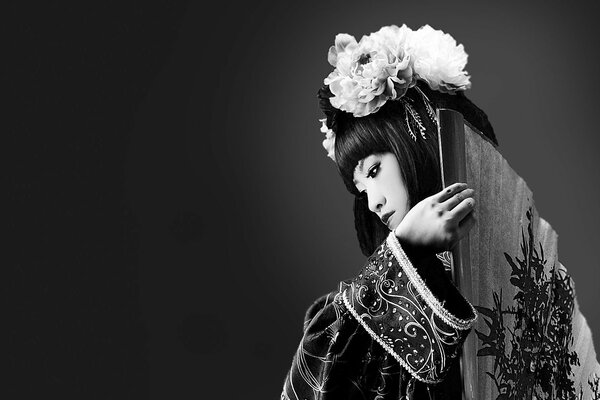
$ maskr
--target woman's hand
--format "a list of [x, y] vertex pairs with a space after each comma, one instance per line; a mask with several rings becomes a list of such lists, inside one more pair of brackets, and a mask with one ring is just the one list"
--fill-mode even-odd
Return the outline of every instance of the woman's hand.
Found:
[[456, 183], [449, 186], [440, 192], [429, 197], [416, 204], [406, 215], [394, 231], [397, 238], [415, 248], [437, 252], [453, 248], [460, 239], [468, 233], [475, 221], [473, 213], [475, 202], [473, 189], [467, 188], [466, 183]]

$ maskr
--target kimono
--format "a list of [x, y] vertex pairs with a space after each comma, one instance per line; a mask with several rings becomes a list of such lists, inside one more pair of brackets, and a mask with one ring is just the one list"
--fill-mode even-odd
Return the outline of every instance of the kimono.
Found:
[[386, 239], [367, 260], [360, 273], [352, 279], [341, 282], [338, 289], [316, 300], [306, 313], [303, 336], [285, 380], [281, 400], [320, 399], [397, 399], [455, 399], [460, 397], [461, 385], [458, 361], [461, 347], [477, 317], [475, 309], [459, 292], [448, 277], [442, 261], [434, 255], [423, 255], [398, 240], [392, 231]]
[[[446, 182], [467, 182], [479, 196], [474, 211], [477, 221], [468, 235], [459, 242], [459, 282], [462, 291], [476, 306], [477, 312], [447, 277], [444, 266], [452, 264], [449, 258], [424, 255], [402, 243], [391, 233], [369, 258], [358, 276], [340, 283], [338, 289], [318, 299], [306, 313], [303, 335], [284, 383], [281, 399], [378, 399], [452, 399], [503, 400], [558, 399], [600, 399], [600, 371], [590, 329], [578, 306], [573, 281], [558, 259], [558, 235], [537, 212], [531, 191], [496, 149], [497, 141], [485, 114], [462, 95], [451, 96], [421, 88], [439, 109], [444, 173], [454, 172], [455, 176], [444, 176]], [[464, 346], [465, 353], [461, 373], [458, 355]], [[476, 333], [465, 342], [471, 328]]]

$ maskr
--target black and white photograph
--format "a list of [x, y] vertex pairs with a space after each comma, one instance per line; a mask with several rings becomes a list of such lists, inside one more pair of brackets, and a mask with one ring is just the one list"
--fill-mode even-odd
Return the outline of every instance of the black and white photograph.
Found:
[[146, 1], [10, 2], [5, 5], [3, 70], [6, 207], [4, 350], [7, 365], [0, 391], [2, 399], [120, 399], [459, 400], [600, 399], [600, 366], [595, 349], [600, 347], [600, 263], [595, 253], [600, 246], [600, 146], [596, 94], [600, 92], [600, 5], [593, 2], [360, 1], [254, 2]]

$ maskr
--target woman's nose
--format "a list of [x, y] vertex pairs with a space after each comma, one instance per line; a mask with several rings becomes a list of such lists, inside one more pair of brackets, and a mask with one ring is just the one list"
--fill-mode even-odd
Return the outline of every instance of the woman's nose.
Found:
[[385, 203], [385, 198], [381, 192], [377, 190], [370, 190], [367, 195], [368, 197], [368, 206], [371, 212], [378, 213], [381, 209], [382, 207]]

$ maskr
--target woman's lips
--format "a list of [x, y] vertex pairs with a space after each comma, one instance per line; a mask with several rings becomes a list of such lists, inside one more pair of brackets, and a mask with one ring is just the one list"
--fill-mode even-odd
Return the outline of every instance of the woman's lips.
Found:
[[389, 223], [394, 212], [390, 212], [383, 215], [381, 219], [384, 224], [389, 227]]

